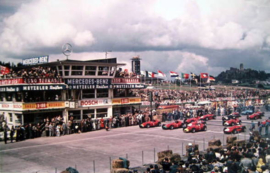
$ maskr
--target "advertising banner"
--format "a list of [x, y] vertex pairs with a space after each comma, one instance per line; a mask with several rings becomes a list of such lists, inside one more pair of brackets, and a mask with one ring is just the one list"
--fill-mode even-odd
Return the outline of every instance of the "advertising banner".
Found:
[[112, 84], [139, 84], [140, 83], [140, 79], [138, 78], [113, 78], [112, 80]]
[[133, 98], [129, 97], [131, 98], [120, 98], [112, 99], [112, 104], [130, 104], [141, 103], [141, 98], [137, 97]]
[[87, 99], [85, 100], [80, 100], [79, 102], [79, 106], [82, 107], [86, 107], [98, 105], [106, 105], [111, 104], [111, 100], [109, 99]]

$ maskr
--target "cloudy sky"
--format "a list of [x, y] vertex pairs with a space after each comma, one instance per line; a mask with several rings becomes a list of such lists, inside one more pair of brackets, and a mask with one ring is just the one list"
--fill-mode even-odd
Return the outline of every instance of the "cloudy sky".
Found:
[[270, 0], [167, 0], [75, 0], [0, 0], [0, 61], [9, 62], [19, 62], [23, 59], [45, 55], [49, 55], [51, 61], [66, 58], [61, 52], [61, 48], [64, 43], [71, 43], [74, 51], [70, 58], [80, 60], [105, 58], [105, 52], [109, 50], [108, 57], [117, 57], [119, 62], [127, 63], [127, 68], [130, 68], [130, 58], [139, 55], [142, 59], [142, 70], [155, 71], [160, 70], [168, 74], [169, 71], [192, 73], [208, 72], [213, 75], [217, 75], [230, 67], [239, 67], [240, 62], [244, 64], [244, 68], [250, 68], [270, 72]]

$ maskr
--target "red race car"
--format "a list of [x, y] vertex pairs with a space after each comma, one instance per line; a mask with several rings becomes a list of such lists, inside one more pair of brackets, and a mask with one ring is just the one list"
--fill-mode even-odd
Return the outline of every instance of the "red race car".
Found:
[[257, 119], [261, 119], [262, 118], [260, 113], [256, 112], [258, 113], [254, 113], [250, 115], [247, 115], [247, 119], [252, 119], [256, 120]]
[[207, 129], [207, 127], [205, 123], [195, 122], [188, 124], [186, 128], [183, 128], [183, 131], [186, 133], [190, 132], [194, 133], [198, 131], [206, 131]]
[[200, 117], [200, 120], [204, 120], [207, 121], [212, 119], [216, 119], [216, 115], [212, 114], [206, 114], [208, 115], [204, 115]]
[[185, 119], [184, 122], [184, 123], [188, 124], [192, 122], [198, 121], [200, 118], [201, 117], [196, 117], [194, 118]]
[[226, 121], [223, 121], [223, 125], [226, 126], [232, 126], [241, 124], [241, 120], [240, 120], [236, 118], [235, 119], [231, 119]]
[[234, 134], [242, 132], [245, 132], [246, 128], [246, 126], [242, 125], [233, 125], [235, 126], [225, 127], [223, 131], [225, 134]]
[[258, 113], [261, 117], [264, 116], [265, 113], [260, 111], [258, 111], [254, 113]]
[[268, 122], [270, 123], [270, 119], [268, 119], [263, 121], [260, 123], [264, 126], [265, 126], [267, 121]]
[[172, 129], [171, 130], [176, 128], [180, 128], [186, 126], [184, 125], [186, 124], [181, 121], [174, 121], [174, 122], [167, 124], [163, 124], [162, 127], [164, 130], [168, 129]]
[[147, 128], [152, 127], [161, 126], [161, 122], [158, 120], [154, 120], [146, 122], [145, 122], [139, 125], [141, 129], [142, 128]]

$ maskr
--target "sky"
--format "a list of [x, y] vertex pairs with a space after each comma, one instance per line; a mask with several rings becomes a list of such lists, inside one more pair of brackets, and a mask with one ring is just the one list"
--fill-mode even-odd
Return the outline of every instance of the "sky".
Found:
[[105, 58], [107, 52], [107, 58], [117, 57], [118, 62], [127, 64], [124, 68], [130, 69], [131, 58], [138, 55], [141, 59], [141, 70], [155, 71], [160, 70], [168, 75], [170, 71], [181, 73], [208, 73], [215, 76], [231, 67], [239, 68], [240, 63], [244, 63], [244, 68], [248, 68], [270, 72], [270, 0], [160, 0], [70, 0], [0, 0], [0, 61], [7, 62], [22, 62], [23, 59], [49, 55], [51, 61], [66, 59], [61, 50], [64, 43], [70, 43], [74, 49], [68, 59], [87, 60]]

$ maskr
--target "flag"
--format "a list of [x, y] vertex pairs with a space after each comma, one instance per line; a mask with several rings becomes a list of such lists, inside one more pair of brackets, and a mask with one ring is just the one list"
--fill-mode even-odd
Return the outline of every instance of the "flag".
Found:
[[146, 77], [150, 78], [154, 78], [152, 77], [156, 74], [152, 74], [155, 72], [147, 71], [146, 72]]
[[209, 78], [210, 81], [215, 81], [215, 78], [214, 77], [210, 75]]
[[166, 76], [162, 71], [158, 70], [158, 76], [162, 77], [166, 77]]
[[201, 73], [200, 75], [201, 79], [205, 79], [208, 78], [208, 73]]
[[189, 79], [189, 74], [186, 73], [182, 73], [182, 79]]
[[141, 71], [141, 75], [142, 77], [146, 77], [146, 71]]
[[178, 73], [171, 71], [170, 72], [170, 76], [173, 77], [178, 77], [179, 76]]
[[10, 69], [8, 67], [2, 66], [0, 64], [0, 74], [4, 75], [10, 73]]
[[153, 72], [152, 71], [151, 77], [153, 78], [157, 77], [157, 74], [159, 73]]
[[191, 72], [190, 71], [191, 77], [192, 79], [196, 78], [197, 75]]

